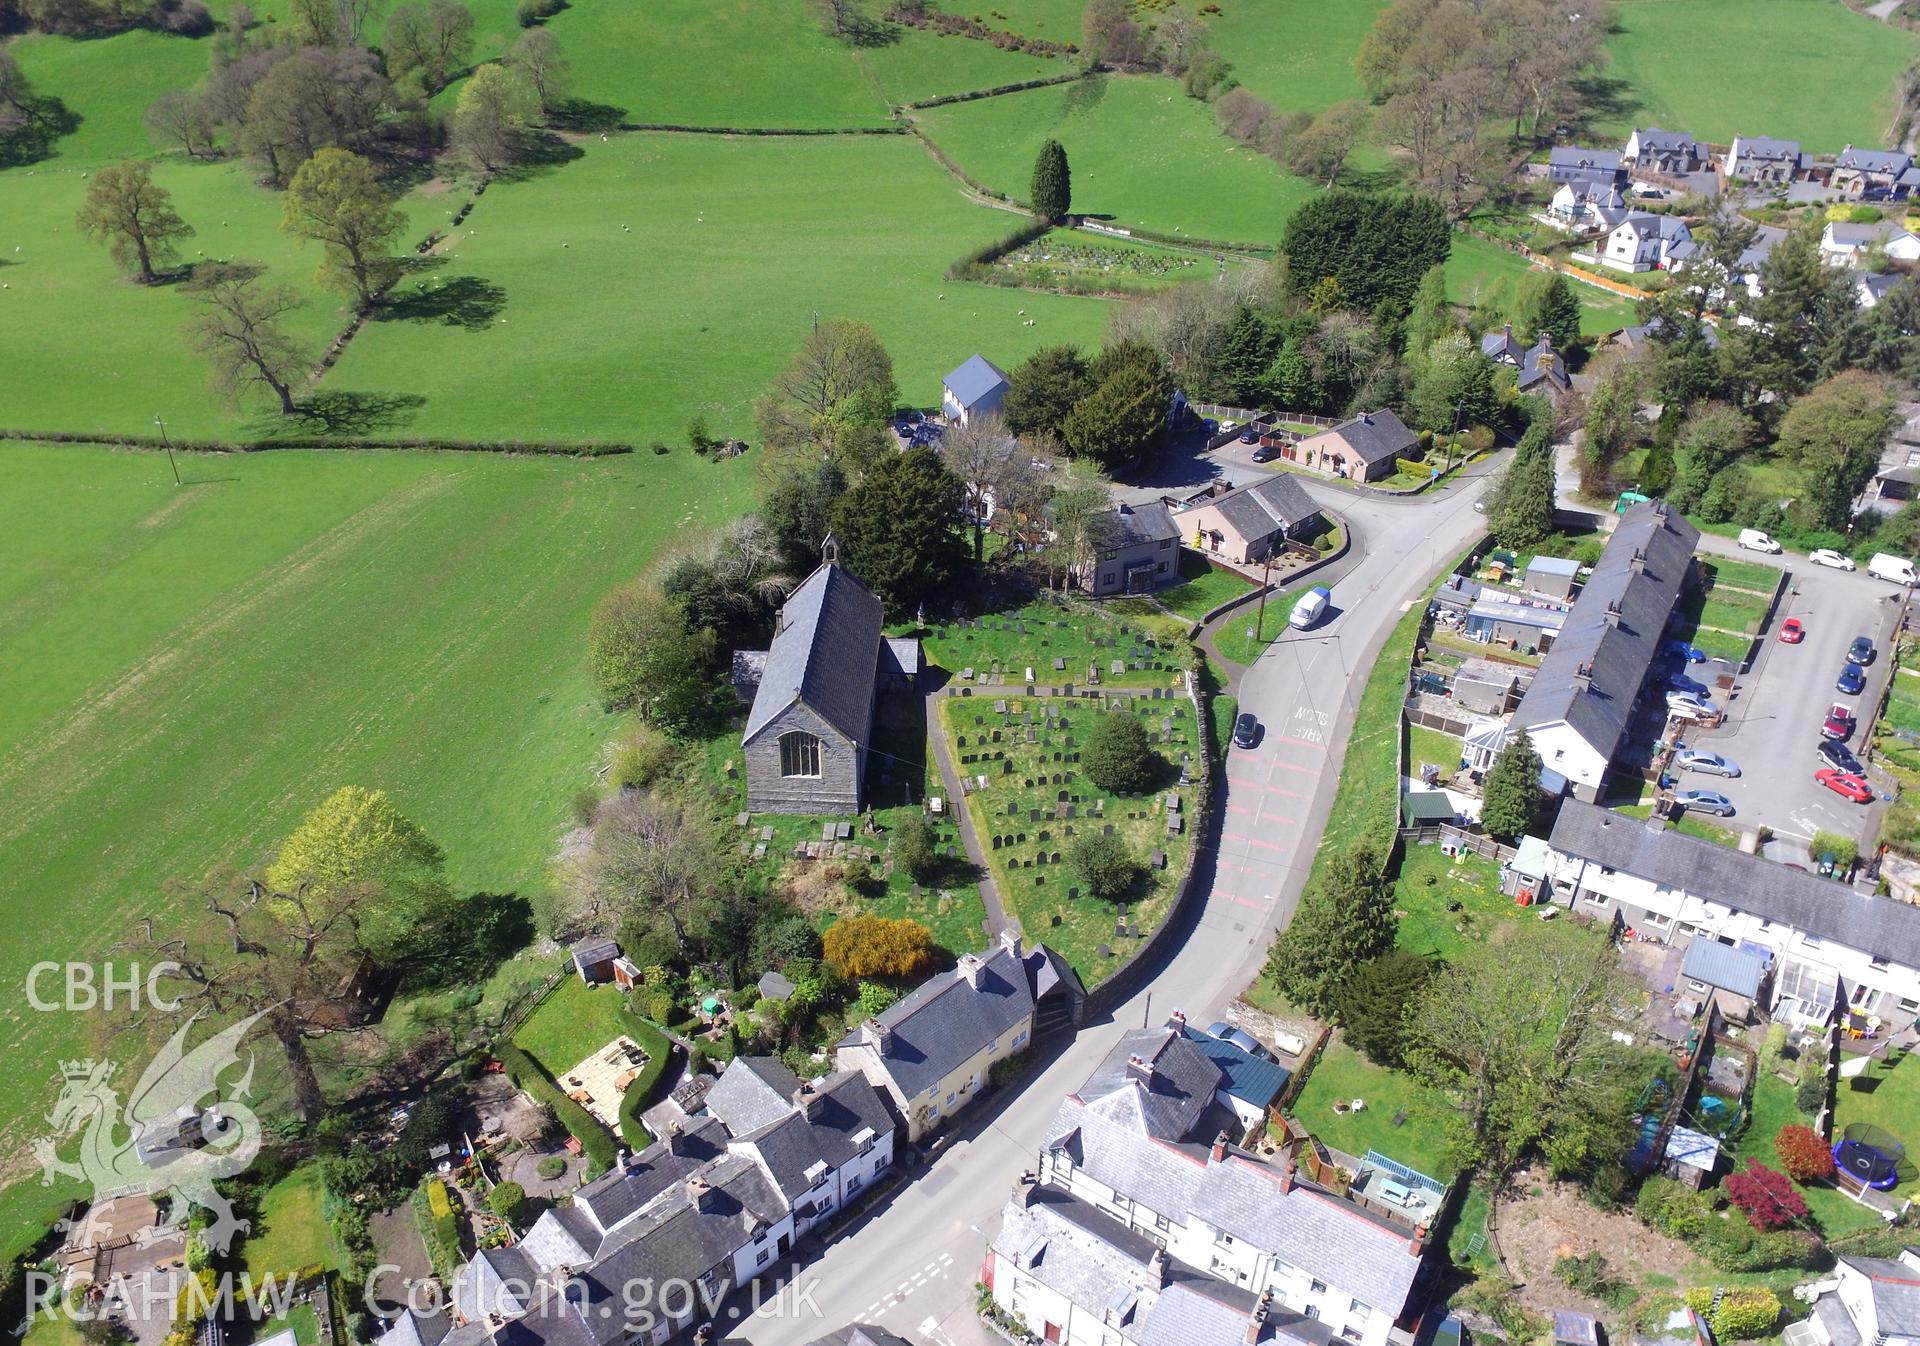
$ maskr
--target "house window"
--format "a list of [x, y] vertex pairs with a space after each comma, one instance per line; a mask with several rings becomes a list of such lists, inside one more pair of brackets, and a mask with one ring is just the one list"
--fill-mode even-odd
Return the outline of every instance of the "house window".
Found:
[[1172, 548], [1174, 542], [1170, 539], [1164, 539], [1159, 542], [1159, 549], [1164, 551]]
[[1027, 1036], [1026, 1030], [1022, 1030], [1015, 1035], [1010, 1046], [1014, 1050], [1018, 1050], [1025, 1043]]
[[1353, 1315], [1364, 1319], [1369, 1313], [1369, 1308], [1355, 1297], [1350, 1302], [1350, 1311]]
[[846, 1195], [849, 1199], [858, 1192], [863, 1184], [863, 1180], [857, 1176], [853, 1176], [848, 1179], [846, 1185]]
[[1303, 1311], [1306, 1318], [1317, 1320], [1320, 1316], [1320, 1311], [1317, 1305], [1310, 1304], [1305, 1306]]
[[1898, 1003], [1900, 1009], [1905, 1012], [1913, 1012], [1920, 1011], [1920, 999], [1914, 999], [1902, 998]]
[[1154, 1217], [1154, 1225], [1156, 1229], [1162, 1232], [1170, 1231], [1171, 1223], [1169, 1218], [1163, 1215], [1156, 1214]]
[[820, 741], [816, 735], [802, 731], [793, 731], [780, 736], [781, 772], [783, 777], [817, 777], [821, 776]]
[[1351, 1326], [1343, 1326], [1340, 1334], [1344, 1339], [1357, 1342], [1363, 1339], [1362, 1333], [1357, 1329]]
[[946, 1106], [950, 1108], [954, 1106], [956, 1099], [956, 1094], [950, 1091], [946, 1097]]
[[756, 1258], [756, 1267], [765, 1267], [772, 1254], [770, 1249], [763, 1249], [758, 1254]]
[[1326, 1292], [1328, 1288], [1326, 1283], [1317, 1279], [1313, 1279], [1310, 1283], [1310, 1289], [1311, 1293], [1322, 1294]]

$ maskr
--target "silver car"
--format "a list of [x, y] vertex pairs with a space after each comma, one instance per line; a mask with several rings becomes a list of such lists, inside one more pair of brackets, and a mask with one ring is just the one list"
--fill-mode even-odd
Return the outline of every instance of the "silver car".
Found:
[[1692, 790], [1676, 791], [1673, 797], [1675, 802], [1691, 812], [1707, 813], [1719, 816], [1730, 816], [1735, 812], [1733, 803], [1724, 795], [1714, 791]]
[[1675, 690], [1666, 694], [1665, 703], [1669, 713], [1693, 719], [1714, 719], [1718, 713], [1717, 706], [1710, 700], [1692, 693]]
[[1737, 763], [1717, 753], [1701, 749], [1685, 748], [1675, 753], [1674, 764], [1676, 769], [1733, 778], [1739, 777], [1742, 773]]

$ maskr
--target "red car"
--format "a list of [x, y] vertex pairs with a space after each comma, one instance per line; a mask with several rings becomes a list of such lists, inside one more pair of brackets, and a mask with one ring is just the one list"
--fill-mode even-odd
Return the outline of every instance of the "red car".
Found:
[[1778, 635], [1778, 640], [1782, 643], [1798, 644], [1802, 642], [1805, 636], [1805, 629], [1799, 618], [1789, 618], [1783, 623]]
[[1824, 768], [1814, 773], [1816, 782], [1854, 802], [1867, 803], [1873, 799], [1874, 791], [1862, 777], [1830, 768]]
[[1849, 708], [1842, 703], [1833, 703], [1830, 712], [1823, 724], [1821, 732], [1823, 737], [1845, 741], [1855, 729], [1855, 720]]

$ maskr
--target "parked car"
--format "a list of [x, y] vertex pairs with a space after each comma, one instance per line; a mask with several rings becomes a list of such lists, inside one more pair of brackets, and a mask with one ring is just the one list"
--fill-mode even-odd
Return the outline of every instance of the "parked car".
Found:
[[1833, 739], [1823, 739], [1818, 746], [1817, 752], [1820, 758], [1833, 768], [1845, 773], [1858, 775], [1863, 774], [1864, 768], [1858, 759], [1844, 743]]
[[1872, 576], [1892, 583], [1911, 586], [1917, 582], [1914, 564], [1907, 559], [1884, 553], [1877, 553], [1869, 560], [1868, 571]]
[[1797, 644], [1803, 642], [1806, 632], [1803, 624], [1799, 618], [1788, 618], [1782, 625], [1777, 638], [1782, 643]]
[[1823, 768], [1814, 773], [1816, 782], [1852, 801], [1860, 803], [1870, 802], [1874, 796], [1873, 788], [1859, 775], [1840, 771], [1833, 768]]
[[1821, 730], [1823, 737], [1845, 741], [1855, 729], [1855, 720], [1851, 710], [1843, 704], [1835, 703], [1830, 708]]
[[1715, 791], [1693, 790], [1682, 790], [1674, 793], [1674, 802], [1692, 812], [1698, 812], [1721, 816], [1732, 816], [1735, 810], [1733, 803], [1724, 795]]
[[1216, 1021], [1207, 1028], [1207, 1034], [1217, 1039], [1229, 1042], [1251, 1055], [1270, 1061], [1276, 1058], [1255, 1038], [1244, 1030], [1233, 1026], [1224, 1021]]
[[1245, 749], [1254, 747], [1258, 735], [1258, 721], [1252, 713], [1241, 713], [1236, 720], [1233, 735], [1233, 746]]
[[1782, 546], [1767, 533], [1759, 529], [1747, 528], [1739, 531], [1737, 543], [1740, 548], [1753, 550], [1768, 554], [1778, 554], [1782, 552]]
[[1268, 462], [1279, 456], [1280, 450], [1278, 445], [1262, 445], [1252, 455], [1252, 461], [1262, 463]]
[[1855, 561], [1836, 550], [1823, 548], [1810, 551], [1808, 560], [1819, 565], [1851, 572], [1856, 569]]
[[1849, 661], [1844, 666], [1836, 682], [1836, 690], [1845, 695], [1857, 695], [1864, 689], [1866, 680], [1864, 672], [1860, 666]]
[[1243, 444], [1257, 444], [1260, 438], [1257, 431], [1250, 427], [1242, 431], [1239, 437], [1239, 442]]
[[1665, 705], [1670, 714], [1688, 718], [1709, 720], [1718, 717], [1718, 708], [1711, 700], [1688, 692], [1670, 691], [1666, 694]]
[[1849, 663], [1863, 667], [1872, 665], [1877, 652], [1870, 638], [1864, 634], [1855, 638], [1850, 645], [1846, 656]]
[[1289, 625], [1295, 629], [1309, 629], [1327, 613], [1330, 603], [1330, 592], [1326, 586], [1314, 586], [1297, 600], [1289, 615]]
[[1705, 696], [1709, 690], [1707, 686], [1688, 677], [1684, 672], [1676, 671], [1662, 675], [1661, 685], [1667, 689], [1685, 692], [1697, 696]]
[[1705, 653], [1687, 642], [1675, 640], [1666, 642], [1661, 649], [1664, 654], [1682, 658], [1691, 663], [1700, 663], [1706, 660]]
[[1737, 763], [1717, 753], [1702, 749], [1683, 748], [1674, 755], [1674, 766], [1678, 769], [1733, 778], [1741, 776], [1741, 770]]

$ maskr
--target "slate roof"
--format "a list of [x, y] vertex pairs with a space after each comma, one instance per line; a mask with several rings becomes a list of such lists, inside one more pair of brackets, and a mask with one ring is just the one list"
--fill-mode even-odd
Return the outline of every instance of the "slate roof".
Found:
[[1549, 840], [1556, 850], [1861, 951], [1920, 969], [1920, 906], [1862, 895], [1847, 885], [1679, 833], [1671, 828], [1651, 829], [1643, 823], [1576, 800], [1565, 800]]
[[709, 1091], [705, 1109], [736, 1138], [758, 1131], [784, 1118], [794, 1110], [793, 1096], [800, 1086], [799, 1078], [778, 1058], [767, 1056], [742, 1056], [729, 1063]]
[[574, 1207], [585, 1210], [602, 1233], [614, 1230], [651, 1204], [660, 1195], [692, 1174], [701, 1164], [720, 1154], [728, 1137], [725, 1128], [712, 1118], [695, 1118], [688, 1125], [682, 1138], [683, 1153], [675, 1154], [668, 1140], [657, 1141], [598, 1179], [582, 1187], [574, 1196]]
[[1528, 574], [1539, 573], [1545, 575], [1577, 577], [1580, 563], [1575, 559], [1542, 555], [1537, 555], [1529, 560], [1524, 573]]
[[[1662, 640], [1699, 536], [1697, 529], [1681, 516], [1650, 503], [1633, 506], [1618, 524], [1515, 713], [1512, 724], [1526, 729], [1564, 720], [1591, 747], [1609, 760], [1615, 755], [1631, 724], [1635, 699]], [[1621, 611], [1617, 626], [1608, 622], [1608, 605], [1617, 603]], [[1584, 689], [1575, 678], [1581, 666], [1590, 666], [1591, 674]], [[1637, 550], [1645, 553], [1645, 564], [1636, 572], [1632, 558]]]
[[1526, 351], [1516, 383], [1517, 388], [1523, 391], [1543, 380], [1551, 382], [1564, 392], [1571, 388], [1571, 376], [1567, 368], [1564, 355], [1553, 348], [1550, 337], [1543, 334], [1538, 342]]
[[885, 637], [879, 648], [879, 668], [881, 672], [895, 676], [916, 677], [922, 672], [924, 663], [921, 643], [916, 636]]
[[[1170, 1284], [1145, 1315], [1135, 1339], [1142, 1346], [1242, 1346], [1252, 1309], [1251, 1294], [1225, 1282], [1197, 1279]], [[1330, 1326], [1294, 1313], [1274, 1303], [1256, 1341], [1296, 1343], [1300, 1346], [1326, 1346], [1334, 1339]]]
[[883, 618], [881, 601], [847, 571], [832, 562], [819, 567], [789, 595], [781, 611], [779, 629], [773, 638], [742, 738], [749, 741], [790, 705], [802, 700], [844, 736], [865, 743], [870, 731]]
[[758, 992], [763, 999], [779, 1002], [790, 998], [796, 989], [795, 984], [781, 973], [777, 971], [769, 970], [761, 976], [756, 984]]
[[1287, 1068], [1249, 1053], [1232, 1042], [1212, 1036], [1189, 1026], [1183, 1026], [1182, 1031], [1186, 1039], [1206, 1055], [1224, 1077], [1220, 1088], [1233, 1097], [1256, 1107], [1269, 1107], [1284, 1088], [1292, 1073]]
[[399, 1314], [385, 1332], [376, 1339], [380, 1346], [438, 1346], [453, 1327], [452, 1317], [443, 1310], [423, 1314], [410, 1309]]
[[1578, 175], [1598, 176], [1615, 174], [1620, 170], [1623, 152], [1619, 150], [1592, 149], [1575, 146], [1560, 146], [1551, 149], [1549, 159], [1549, 176], [1556, 181], [1565, 181], [1568, 177]]
[[610, 961], [620, 955], [621, 950], [617, 942], [611, 939], [587, 940], [575, 945], [571, 951], [576, 967], [584, 969], [599, 963]]
[[1920, 1336], [1920, 1271], [1902, 1260], [1864, 1257], [1841, 1257], [1841, 1261], [1861, 1272], [1870, 1282], [1879, 1330], [1884, 1336]]
[[1320, 508], [1297, 479], [1288, 473], [1277, 472], [1191, 507], [1213, 506], [1240, 537], [1250, 542], [1256, 542], [1294, 528], [1321, 513]]
[[1130, 504], [1123, 503], [1116, 506], [1100, 547], [1101, 553], [1111, 553], [1142, 545], [1178, 539], [1179, 531], [1167, 506], [1160, 502]]
[[450, 1299], [458, 1313], [469, 1320], [483, 1320], [493, 1313], [505, 1318], [516, 1317], [525, 1312], [532, 1301], [539, 1270], [519, 1248], [484, 1249], [456, 1273]]
[[1876, 302], [1882, 298], [1904, 278], [1900, 273], [1890, 272], [1879, 274], [1863, 272], [1856, 277], [1856, 288], [1870, 294]]
[[1704, 936], [1695, 936], [1690, 943], [1681, 968], [1682, 975], [1748, 998], [1756, 998], [1768, 966], [1765, 958], [1751, 951], [1724, 944]]
[[1836, 247], [1865, 248], [1880, 240], [1890, 237], [1897, 225], [1885, 221], [1872, 223], [1831, 222], [1825, 226], [1827, 243]]
[[551, 1271], [559, 1267], [577, 1267], [592, 1262], [607, 1235], [583, 1205], [571, 1204], [544, 1211], [516, 1246], [543, 1271]]
[[1513, 334], [1511, 324], [1504, 324], [1500, 331], [1490, 331], [1482, 336], [1480, 346], [1482, 355], [1495, 362], [1516, 366], [1520, 365], [1525, 347]]
[[1633, 133], [1638, 139], [1641, 155], [1683, 154], [1699, 158], [1699, 145], [1688, 133], [1673, 131], [1666, 131], [1656, 127], [1636, 128]]
[[1095, 1314], [1111, 1308], [1124, 1330], [1142, 1300], [1157, 1288], [1157, 1276], [1148, 1266], [1158, 1248], [1151, 1240], [1055, 1187], [1033, 1189], [1028, 1205], [1012, 1200], [1004, 1208], [1001, 1227], [992, 1244], [995, 1257]]
[[1736, 173], [1742, 163], [1751, 160], [1766, 162], [1791, 162], [1797, 166], [1801, 157], [1799, 142], [1768, 137], [1754, 137], [1742, 136], [1736, 138], [1729, 152]]
[[1381, 409], [1362, 414], [1326, 432], [1341, 437], [1364, 462], [1372, 464], [1402, 456], [1419, 442], [1416, 437], [1391, 409]]
[[1904, 172], [1913, 162], [1913, 157], [1905, 152], [1858, 148], [1848, 145], [1836, 159], [1836, 168], [1896, 176]]
[[[820, 1099], [812, 1118], [797, 1110], [757, 1132], [736, 1139], [736, 1150], [756, 1152], [788, 1202], [810, 1190], [827, 1171], [837, 1170], [855, 1158], [875, 1138], [891, 1131], [894, 1125], [881, 1097], [858, 1071], [842, 1071], [815, 1086]], [[856, 1143], [855, 1136], [867, 1135]]]
[[[963, 966], [930, 979], [876, 1018], [892, 1034], [881, 1059], [895, 1084], [909, 1099], [939, 1081], [987, 1045], [1031, 1018], [1033, 999], [1024, 963], [1003, 945], [980, 955], [980, 987], [970, 985]], [[842, 1039], [841, 1047], [867, 1042], [864, 1024]]]
[[[1149, 1028], [1126, 1032], [1077, 1092], [1092, 1108], [1145, 1134], [1168, 1140], [1189, 1139], [1211, 1107], [1224, 1075], [1204, 1051], [1172, 1028]], [[1145, 1082], [1134, 1075], [1129, 1059], [1137, 1055], [1150, 1067], [1150, 1077]]]
[[970, 408], [990, 396], [997, 390], [1003, 390], [1009, 386], [1008, 375], [983, 356], [975, 354], [945, 377], [944, 385], [963, 407]]
[[1813, 1316], [1824, 1330], [1828, 1346], [1862, 1346], [1862, 1339], [1858, 1329], [1837, 1295], [1825, 1293], [1815, 1301]]

